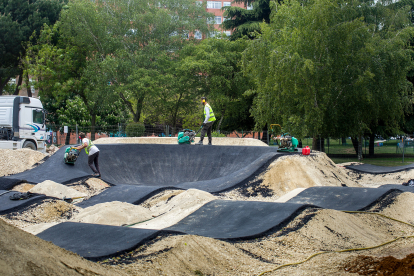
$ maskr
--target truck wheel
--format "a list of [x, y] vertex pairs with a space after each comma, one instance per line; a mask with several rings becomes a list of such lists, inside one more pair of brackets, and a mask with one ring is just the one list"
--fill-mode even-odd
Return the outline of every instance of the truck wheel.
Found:
[[36, 150], [36, 146], [33, 142], [29, 141], [25, 141], [23, 145], [23, 148], [28, 148], [34, 150]]

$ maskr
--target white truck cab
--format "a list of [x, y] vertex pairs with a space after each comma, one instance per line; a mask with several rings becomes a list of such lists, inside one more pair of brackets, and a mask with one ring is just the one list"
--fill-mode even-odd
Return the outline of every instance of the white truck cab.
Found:
[[46, 113], [40, 100], [35, 98], [19, 96], [0, 96], [0, 149], [11, 149], [30, 148], [45, 153], [46, 151], [46, 137], [45, 114]]

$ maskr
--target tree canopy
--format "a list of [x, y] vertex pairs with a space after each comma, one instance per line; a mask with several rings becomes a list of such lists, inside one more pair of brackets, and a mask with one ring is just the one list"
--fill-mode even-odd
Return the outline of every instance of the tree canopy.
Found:
[[[10, 79], [20, 74], [20, 80], [22, 80], [23, 69], [21, 67], [21, 59], [25, 54], [25, 44], [33, 33], [39, 34], [43, 24], [53, 24], [58, 20], [60, 12], [66, 0], [35, 0], [31, 1], [17, 0], [0, 0], [0, 89], [1, 96], [4, 88]], [[16, 92], [19, 91], [17, 86]]]
[[414, 34], [408, 16], [409, 7], [402, 9], [394, 10], [379, 2], [341, 1], [321, 0], [305, 1], [290, 0], [283, 3], [274, 5], [270, 24], [261, 24], [262, 35], [256, 40], [252, 42], [245, 56], [244, 63], [246, 73], [253, 76], [257, 85], [255, 102], [252, 110], [258, 128], [273, 123], [282, 124], [300, 137], [306, 135], [327, 137], [331, 136], [354, 135], [358, 136], [370, 130], [371, 122], [383, 121], [389, 128], [398, 127], [398, 122], [410, 101], [409, 95], [413, 85], [406, 80], [407, 73], [413, 66], [409, 44]]

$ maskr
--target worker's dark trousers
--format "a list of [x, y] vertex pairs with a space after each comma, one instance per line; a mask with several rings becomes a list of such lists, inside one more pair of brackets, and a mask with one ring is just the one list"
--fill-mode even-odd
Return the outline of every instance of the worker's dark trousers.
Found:
[[200, 141], [203, 141], [204, 137], [207, 131], [207, 134], [209, 142], [210, 143], [212, 142], [212, 138], [211, 133], [212, 126], [214, 122], [207, 122], [203, 127], [201, 131], [200, 137]]
[[[94, 173], [98, 173], [99, 175], [101, 174], [99, 168], [99, 164], [98, 160], [99, 156], [99, 151], [94, 154], [89, 156], [88, 157], [88, 164]], [[92, 165], [94, 162], [95, 167]]]

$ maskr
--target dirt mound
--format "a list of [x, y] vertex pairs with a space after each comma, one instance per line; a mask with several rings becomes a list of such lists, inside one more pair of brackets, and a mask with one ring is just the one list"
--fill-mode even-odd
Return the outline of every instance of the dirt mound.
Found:
[[[275, 229], [263, 236], [252, 240], [228, 241], [221, 241], [209, 238], [189, 235], [174, 235], [159, 237], [142, 247], [119, 257], [106, 260], [103, 262], [121, 267], [126, 271], [141, 271], [144, 275], [161, 274], [190, 275], [257, 275], [265, 271], [271, 271], [280, 265], [297, 263], [306, 259], [316, 253], [323, 251], [333, 251], [357, 248], [364, 248], [378, 245], [401, 236], [414, 234], [414, 228], [404, 224], [375, 215], [365, 214], [353, 214], [332, 210], [310, 208], [305, 210], [287, 224]], [[401, 239], [396, 242], [373, 249], [340, 253], [332, 253], [319, 255], [302, 264], [289, 266], [265, 275], [352, 275], [343, 269], [345, 264], [360, 254], [367, 254], [378, 257], [392, 256], [396, 258], [404, 257], [413, 251], [412, 239]], [[408, 199], [399, 195], [396, 199], [401, 202]], [[413, 200], [405, 204], [413, 204]]]
[[46, 223], [54, 223], [51, 225], [69, 220], [72, 216], [78, 212], [81, 208], [74, 205], [61, 200], [48, 199], [40, 204], [35, 204], [32, 206], [19, 212], [14, 212], [1, 216], [4, 220], [13, 225], [31, 233], [33, 232], [29, 229], [36, 229], [38, 225]]
[[148, 209], [125, 202], [114, 201], [98, 204], [81, 210], [70, 220], [78, 222], [98, 224], [119, 226], [126, 225], [150, 219], [152, 216]]
[[195, 189], [189, 189], [172, 197], [170, 196], [168, 200], [164, 202], [160, 202], [159, 200], [157, 204], [149, 203], [150, 202], [157, 201], [157, 198], [153, 199], [150, 199], [143, 203], [143, 205], [151, 205], [150, 210], [153, 215], [157, 217], [147, 222], [140, 223], [133, 226], [137, 228], [156, 229], [162, 229], [171, 226], [175, 224], [198, 209], [205, 204], [217, 198], [216, 197], [207, 192]]
[[52, 155], [58, 151], [59, 149], [59, 148], [52, 144], [52, 145], [47, 148], [46, 151], [48, 155]]
[[76, 190], [70, 187], [65, 186], [65, 185], [54, 182], [54, 181], [47, 180], [35, 185], [31, 190], [30, 188], [29, 192], [34, 193], [44, 194], [47, 196], [53, 197], [61, 199], [66, 198], [72, 198], [85, 197], [88, 195], [85, 193], [83, 193]]
[[381, 211], [382, 214], [391, 217], [398, 219], [405, 222], [410, 223], [414, 225], [414, 194], [409, 192], [405, 192], [396, 197], [391, 204], [390, 204], [383, 209]]
[[354, 179], [347, 174], [347, 169], [337, 166], [325, 153], [315, 152], [308, 156], [298, 155], [288, 155], [279, 157], [253, 179], [241, 187], [231, 191], [223, 193], [220, 196], [225, 199], [231, 199], [275, 201], [282, 196], [298, 188], [307, 188], [315, 186], [337, 186], [362, 187]]
[[[94, 141], [95, 144], [107, 144], [122, 143], [145, 144], [177, 144], [177, 137], [112, 137], [110, 138], [100, 138]], [[223, 145], [246, 146], [269, 146], [260, 140], [251, 138], [237, 138], [217, 137], [213, 137], [213, 145]], [[197, 136], [194, 143], [196, 143], [200, 140]], [[207, 144], [206, 140], [203, 141]]]
[[380, 258], [376, 258], [369, 256], [360, 256], [349, 262], [344, 266], [344, 270], [353, 273], [357, 273], [360, 275], [370, 275], [397, 276], [401, 276], [414, 275], [414, 253], [407, 256], [403, 259], [397, 259], [391, 256]]
[[100, 179], [96, 178], [90, 178], [86, 179], [82, 179], [82, 180], [67, 184], [65, 185], [79, 192], [86, 194], [85, 200], [102, 192], [109, 187], [111, 186], [107, 184], [107, 183]]
[[35, 186], [34, 184], [24, 183], [20, 183], [22, 184], [19, 184], [13, 187], [11, 190], [14, 191], [23, 192], [21, 193], [27, 192]]
[[0, 250], [1, 254], [0, 263], [0, 275], [81, 275], [124, 275], [121, 271], [109, 267], [105, 268], [95, 263], [85, 260], [78, 255], [63, 249], [19, 229], [11, 225], [0, 219]]
[[[414, 179], [414, 169], [394, 173], [382, 174], [375, 174], [361, 173], [351, 170], [346, 170], [347, 174], [350, 178], [355, 179], [355, 182], [359, 185], [367, 187], [378, 187], [385, 184], [401, 184], [410, 180], [410, 179]], [[338, 164], [339, 167], [343, 164]]]
[[20, 149], [16, 150], [6, 149], [0, 149], [0, 177], [19, 173], [32, 168], [36, 164], [46, 157], [46, 155], [40, 152], [29, 149]]

